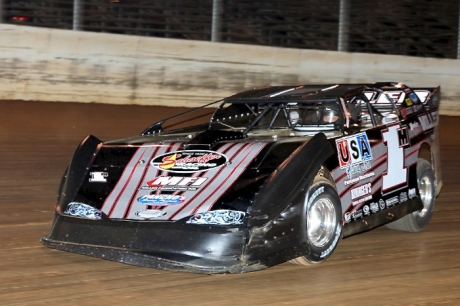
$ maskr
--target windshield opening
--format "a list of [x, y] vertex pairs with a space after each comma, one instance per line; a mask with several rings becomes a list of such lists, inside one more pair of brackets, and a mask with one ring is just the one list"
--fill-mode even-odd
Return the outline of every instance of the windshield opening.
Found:
[[302, 131], [317, 130], [329, 130], [340, 129], [343, 119], [343, 115], [337, 102], [320, 102], [298, 103], [262, 103], [258, 104], [236, 103], [235, 104], [224, 102], [216, 111], [210, 123], [210, 129], [228, 129], [239, 130], [247, 132], [251, 130], [259, 130], [290, 129]]

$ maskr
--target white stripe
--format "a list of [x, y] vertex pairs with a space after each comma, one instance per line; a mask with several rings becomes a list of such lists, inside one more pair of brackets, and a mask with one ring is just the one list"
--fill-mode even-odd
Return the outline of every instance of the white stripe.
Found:
[[249, 146], [237, 154], [232, 162], [232, 165], [227, 167], [206, 186], [207, 190], [201, 193], [188, 204], [186, 208], [173, 218], [176, 220], [189, 216], [195, 212], [201, 212], [208, 211], [214, 204], [225, 192], [239, 177], [247, 167], [259, 153], [262, 148], [267, 144], [264, 143], [257, 143]]
[[[137, 201], [138, 198], [151, 193], [151, 190], [146, 190], [138, 189], [150, 178], [156, 178], [159, 174], [159, 170], [155, 167], [151, 166], [150, 161], [157, 156], [167, 153], [177, 151], [181, 145], [181, 143], [177, 143], [168, 150], [169, 146], [163, 146], [156, 154], [156, 156], [151, 156], [147, 163], [147, 170], [145, 174], [139, 178], [138, 183], [129, 195], [125, 200], [125, 206], [131, 202], [127, 219], [143, 219], [135, 215], [135, 212], [145, 210], [145, 205]], [[121, 218], [125, 215], [126, 209], [123, 209], [123, 214], [118, 218]]]
[[[189, 210], [189, 207], [192, 211], [196, 208], [195, 206], [200, 204], [199, 202], [195, 203], [195, 198], [200, 194], [204, 194], [208, 195], [214, 191], [213, 189], [209, 187], [212, 182], [220, 177], [224, 172], [228, 171], [229, 166], [224, 166], [224, 168], [221, 167], [208, 170], [203, 175], [209, 179], [203, 184], [198, 191], [187, 191], [183, 194], [187, 199], [184, 205], [178, 206], [169, 206], [164, 210], [167, 211], [167, 215], [165, 215], [165, 219], [168, 219], [186, 206], [186, 210]], [[234, 158], [238, 155], [238, 151], [246, 144], [241, 143], [236, 145], [235, 145], [227, 152], [225, 154], [228, 158], [230, 162], [234, 163]], [[229, 148], [233, 144], [226, 144], [216, 152], [222, 153]], [[222, 172], [217, 178], [216, 176], [221, 170]], [[183, 213], [181, 211], [180, 215]], [[174, 219], [179, 219], [175, 217]]]
[[114, 187], [109, 195], [104, 202], [101, 210], [107, 214], [111, 211], [114, 202], [122, 191], [123, 187], [128, 180], [132, 173], [136, 167], [143, 167], [138, 163], [145, 154], [148, 148], [139, 148], [125, 167], [125, 168], [120, 178]]

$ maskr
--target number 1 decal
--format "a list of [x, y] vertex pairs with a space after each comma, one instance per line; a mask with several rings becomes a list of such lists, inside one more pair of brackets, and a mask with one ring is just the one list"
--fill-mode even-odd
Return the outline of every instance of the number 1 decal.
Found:
[[397, 125], [389, 126], [387, 131], [382, 132], [383, 140], [387, 147], [387, 171], [382, 176], [383, 180], [382, 189], [382, 193], [399, 186], [407, 184], [407, 169], [404, 165], [404, 160], [405, 156], [403, 148], [409, 145], [409, 141], [407, 127], [401, 127]]

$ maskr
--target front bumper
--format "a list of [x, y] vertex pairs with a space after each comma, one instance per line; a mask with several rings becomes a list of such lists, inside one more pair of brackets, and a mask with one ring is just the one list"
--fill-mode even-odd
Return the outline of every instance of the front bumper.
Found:
[[91, 220], [66, 216], [56, 213], [50, 234], [40, 240], [45, 246], [61, 250], [134, 265], [160, 269], [210, 274], [217, 273], [238, 273], [259, 270], [268, 267], [257, 262], [248, 263], [244, 259], [244, 250], [250, 233], [246, 227], [207, 226], [186, 224], [181, 222], [118, 221], [106, 219], [100, 220]]

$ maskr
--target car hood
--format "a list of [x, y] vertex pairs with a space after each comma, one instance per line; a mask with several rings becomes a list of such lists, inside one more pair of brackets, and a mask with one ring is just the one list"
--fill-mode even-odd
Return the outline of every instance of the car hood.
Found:
[[[86, 204], [100, 211], [104, 217], [112, 219], [137, 220], [175, 221], [194, 215], [215, 210], [234, 210], [246, 212], [263, 181], [302, 143], [309, 141], [309, 136], [298, 139], [287, 138], [274, 140], [272, 136], [262, 136], [242, 138], [236, 133], [221, 133], [217, 134], [200, 134], [193, 137], [178, 134], [137, 137], [101, 143], [76, 195], [71, 202]], [[222, 141], [223, 137], [231, 139]]]

